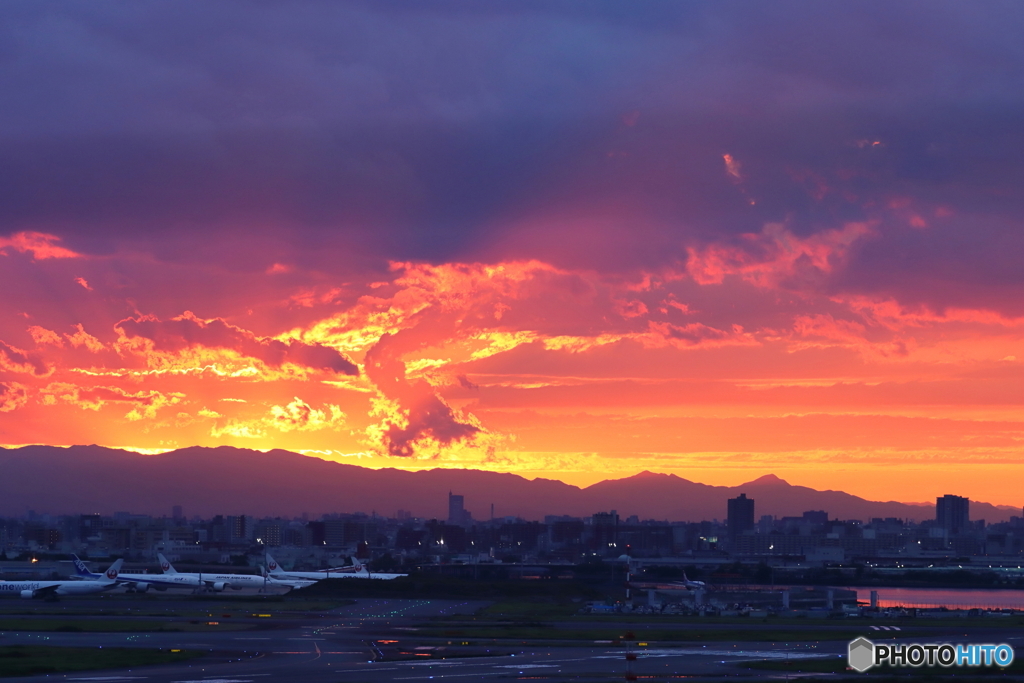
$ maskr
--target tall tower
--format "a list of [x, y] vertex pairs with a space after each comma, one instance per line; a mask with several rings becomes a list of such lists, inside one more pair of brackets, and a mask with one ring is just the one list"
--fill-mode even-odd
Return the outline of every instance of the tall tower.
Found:
[[464, 495], [454, 495], [450, 490], [448, 500], [448, 524], [459, 525], [464, 524], [466, 520], [466, 514], [464, 506]]
[[730, 539], [734, 539], [743, 534], [743, 532], [754, 529], [754, 499], [748, 499], [744, 493], [741, 493], [739, 497], [728, 500], [727, 515], [728, 534]]
[[969, 526], [969, 498], [961, 497], [947, 494], [936, 499], [936, 523], [950, 533], [959, 533], [967, 530]]

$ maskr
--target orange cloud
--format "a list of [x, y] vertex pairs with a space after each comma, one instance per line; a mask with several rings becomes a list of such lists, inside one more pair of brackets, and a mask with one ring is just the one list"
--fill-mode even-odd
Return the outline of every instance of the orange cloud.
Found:
[[23, 231], [6, 238], [0, 236], [0, 254], [6, 255], [11, 251], [23, 253], [31, 253], [34, 259], [40, 260], [49, 259], [82, 258], [82, 255], [55, 244], [61, 241], [59, 237], [43, 233], [28, 231]]
[[285, 406], [272, 406], [270, 410], [270, 424], [279, 430], [285, 432], [297, 430], [313, 431], [330, 427], [340, 426], [344, 421], [345, 415], [337, 405], [328, 404], [326, 410], [316, 410], [296, 396], [293, 401]]
[[84, 347], [89, 351], [95, 353], [105, 350], [105, 346], [100, 340], [86, 332], [83, 325], [80, 323], [75, 326], [78, 330], [73, 334], [66, 334], [64, 335], [75, 348]]
[[27, 404], [28, 400], [28, 390], [24, 385], [14, 382], [0, 382], [0, 412], [11, 412]]
[[37, 346], [50, 345], [63, 349], [64, 344], [63, 340], [59, 334], [51, 330], [46, 329], [40, 326], [33, 325], [26, 329]]
[[[211, 433], [214, 437], [228, 436], [249, 439], [265, 439], [268, 435], [268, 429], [272, 428], [280, 432], [312, 432], [328, 429], [338, 429], [345, 425], [345, 414], [338, 405], [326, 404], [323, 409], [317, 409], [296, 396], [291, 402], [283, 406], [273, 405], [266, 414], [255, 418], [232, 418], [221, 424], [212, 426]], [[217, 419], [223, 417], [220, 413], [203, 408], [197, 415], [204, 418]]]
[[126, 403], [134, 406], [124, 417], [130, 421], [146, 419], [155, 419], [160, 408], [181, 404], [185, 397], [180, 393], [165, 394], [154, 390], [147, 390], [131, 393], [116, 387], [83, 387], [69, 383], [55, 382], [42, 389], [40, 399], [45, 405], [55, 405], [58, 401], [85, 409], [96, 411], [111, 403]]

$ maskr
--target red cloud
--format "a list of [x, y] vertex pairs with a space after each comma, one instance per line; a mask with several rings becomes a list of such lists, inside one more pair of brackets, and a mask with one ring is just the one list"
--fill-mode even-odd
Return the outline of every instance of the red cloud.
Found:
[[34, 258], [40, 260], [46, 259], [75, 258], [81, 258], [82, 255], [55, 244], [61, 240], [58, 236], [29, 231], [23, 231], [6, 238], [0, 236], [0, 253], [5, 255], [11, 250], [23, 253], [31, 253]]
[[393, 334], [386, 334], [367, 352], [365, 364], [367, 375], [384, 395], [396, 403], [400, 410], [385, 418], [381, 432], [389, 453], [394, 456], [413, 456], [417, 441], [432, 439], [444, 447], [456, 441], [469, 439], [481, 431], [479, 427], [459, 417], [435, 392], [434, 388], [424, 379], [409, 380], [406, 376], [406, 364], [400, 359], [404, 354], [454, 334], [457, 322], [457, 315], [429, 309], [424, 315], [418, 316], [418, 324]]
[[168, 321], [162, 321], [154, 316], [143, 316], [122, 320], [114, 327], [127, 339], [139, 338], [151, 340], [154, 350], [167, 351], [178, 351], [197, 346], [209, 348], [230, 349], [249, 357], [255, 358], [272, 367], [278, 367], [286, 363], [348, 375], [359, 375], [358, 367], [341, 353], [332, 347], [317, 343], [308, 343], [295, 340], [285, 341], [258, 336], [247, 330], [230, 324], [219, 318], [204, 320], [197, 317], [188, 310], [184, 314]]
[[51, 372], [39, 354], [25, 351], [9, 345], [0, 340], [0, 369], [21, 373], [26, 373], [38, 376], [45, 376]]
[[829, 273], [845, 255], [851, 244], [872, 232], [864, 223], [851, 223], [839, 230], [829, 230], [804, 238], [797, 237], [780, 224], [768, 224], [760, 234], [743, 234], [744, 242], [739, 246], [713, 244], [701, 249], [688, 248], [687, 269], [691, 277], [700, 284], [720, 284], [727, 276], [736, 275], [761, 287], [776, 287], [785, 281], [801, 276], [818, 276]]

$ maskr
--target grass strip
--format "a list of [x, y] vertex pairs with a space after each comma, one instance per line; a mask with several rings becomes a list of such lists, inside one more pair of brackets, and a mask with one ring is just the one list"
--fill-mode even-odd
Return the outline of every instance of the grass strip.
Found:
[[[702, 630], [652, 629], [648, 628], [635, 632], [639, 640], [663, 643], [678, 642], [780, 642], [849, 641], [863, 635], [863, 630], [797, 630], [775, 629], [724, 629]], [[572, 640], [577, 641], [620, 640], [624, 633], [623, 629], [568, 629], [529, 625], [529, 626], [446, 628], [422, 628], [417, 631], [417, 637], [536, 640]], [[905, 636], [909, 634], [905, 631], [900, 634]]]
[[248, 630], [255, 627], [251, 624], [226, 622], [217, 617], [206, 617], [189, 621], [163, 621], [140, 619], [115, 619], [101, 618], [83, 619], [35, 618], [14, 618], [0, 619], [0, 632], [21, 632], [110, 633], [156, 632], [207, 631], [212, 630], [231, 631]]
[[784, 671], [794, 673], [812, 674], [817, 673], [823, 674], [848, 673], [856, 675], [868, 675], [876, 679], [898, 678], [905, 681], [908, 676], [927, 678], [956, 677], [957, 681], [968, 680], [974, 677], [1000, 676], [1010, 674], [1021, 675], [1024, 671], [1024, 659], [1017, 659], [1004, 669], [997, 667], [886, 667], [873, 668], [862, 674], [858, 674], [847, 667], [847, 660], [845, 656], [831, 656], [820, 658], [806, 658], [786, 660], [777, 659], [746, 662], [738, 665], [742, 668], [765, 671]]
[[102, 669], [117, 669], [184, 662], [200, 657], [204, 653], [197, 651], [185, 651], [151, 650], [131, 648], [93, 648], [15, 645], [0, 647], [0, 677], [14, 677]]

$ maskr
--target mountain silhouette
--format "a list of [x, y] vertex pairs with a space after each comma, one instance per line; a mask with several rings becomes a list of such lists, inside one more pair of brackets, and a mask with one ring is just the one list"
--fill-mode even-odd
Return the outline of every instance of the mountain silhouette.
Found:
[[[448, 491], [464, 495], [467, 508], [477, 520], [488, 520], [493, 503], [496, 517], [514, 516], [541, 521], [545, 515], [586, 516], [615, 509], [623, 519], [633, 514], [644, 520], [695, 521], [726, 518], [727, 499], [743, 493], [755, 500], [755, 515], [798, 516], [808, 510], [826, 510], [831, 518], [869, 520], [875, 517], [894, 517], [919, 521], [934, 518], [934, 505], [871, 501], [839, 491], [822, 491], [790, 484], [770, 474], [736, 487], [710, 486], [672, 475], [644, 472], [623, 479], [607, 480], [582, 488], [549, 479], [528, 480], [517, 475], [466, 469], [435, 469], [413, 472], [390, 468], [374, 469], [328, 461], [283, 450], [264, 452], [223, 446], [215, 448], [192, 447], [149, 456], [95, 445], [66, 447], [36, 446], [0, 450], [0, 516], [17, 516], [32, 510], [41, 513], [62, 514], [127, 512], [168, 516], [173, 505], [182, 505], [187, 515], [243, 514], [261, 517], [363, 512], [393, 517], [400, 508], [423, 518], [446, 519]], [[994, 522], [1008, 520], [1018, 509], [971, 501], [971, 518]]]

